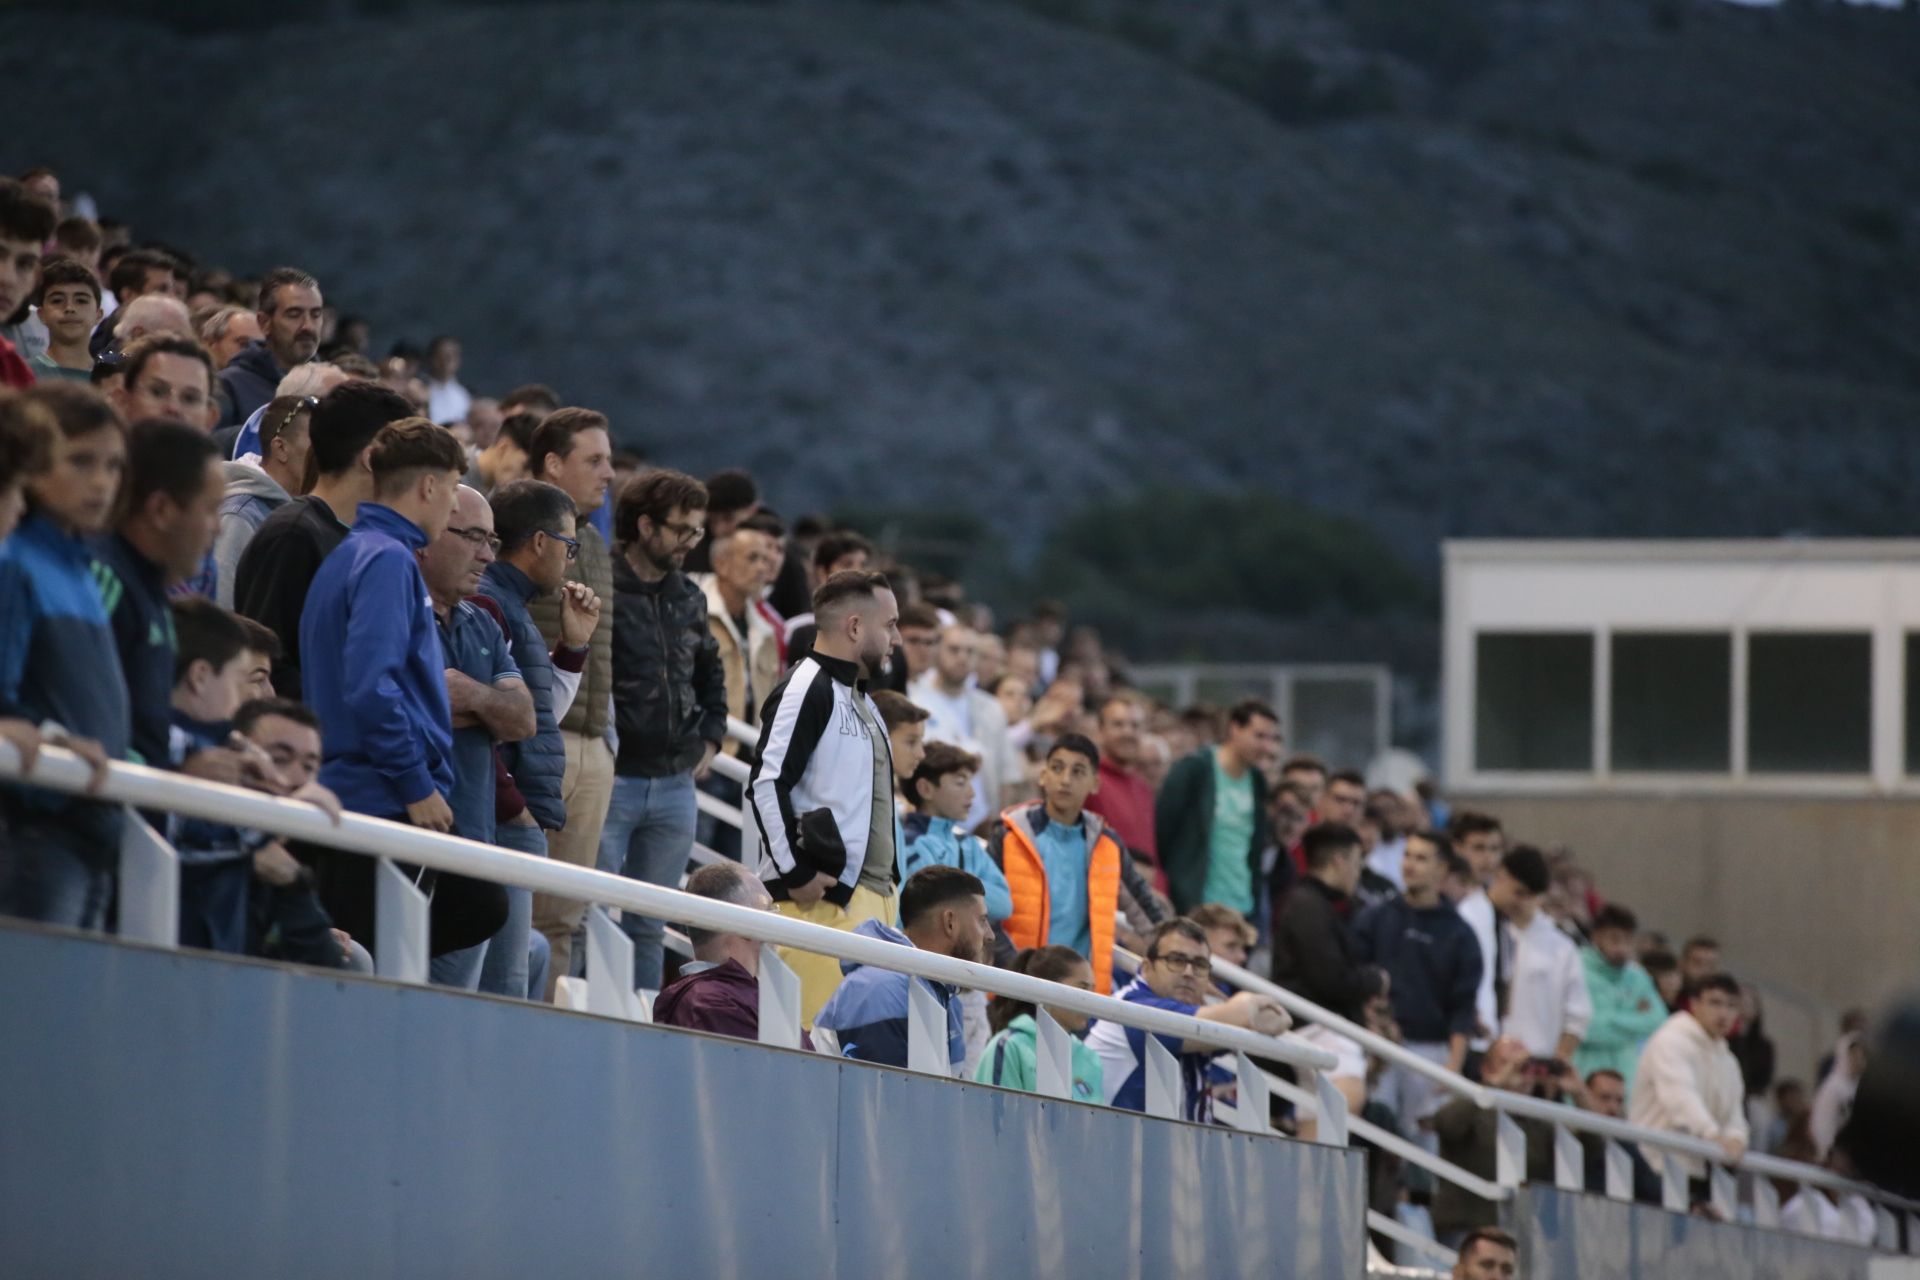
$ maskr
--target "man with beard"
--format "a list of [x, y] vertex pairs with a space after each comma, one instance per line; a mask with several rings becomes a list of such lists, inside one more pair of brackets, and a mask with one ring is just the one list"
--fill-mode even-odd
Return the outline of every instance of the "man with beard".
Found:
[[[849, 931], [867, 919], [891, 923], [897, 840], [891, 748], [868, 685], [900, 641], [898, 604], [884, 574], [851, 570], [829, 577], [813, 595], [817, 632], [812, 647], [768, 698], [747, 797], [762, 851], [763, 875], [781, 914]], [[801, 977], [803, 1022], [808, 1024], [841, 981], [838, 961], [786, 948], [781, 957]]]
[[239, 429], [255, 411], [272, 399], [282, 378], [292, 368], [313, 358], [317, 349], [323, 306], [322, 293], [314, 277], [298, 268], [284, 267], [269, 271], [260, 283], [257, 322], [265, 338], [242, 348], [218, 374], [221, 415], [217, 424], [225, 434], [215, 437], [229, 448]]
[[[599, 869], [652, 884], [678, 888], [693, 844], [697, 816], [696, 783], [706, 776], [726, 734], [726, 681], [718, 646], [709, 628], [707, 595], [682, 569], [687, 554], [703, 533], [708, 496], [702, 483], [678, 471], [658, 468], [631, 482], [619, 497], [614, 525], [622, 554], [613, 561], [614, 615], [612, 678], [618, 748], [613, 789], [599, 851]], [[634, 940], [634, 987], [658, 992], [662, 985], [662, 922], [625, 911], [621, 925]]]

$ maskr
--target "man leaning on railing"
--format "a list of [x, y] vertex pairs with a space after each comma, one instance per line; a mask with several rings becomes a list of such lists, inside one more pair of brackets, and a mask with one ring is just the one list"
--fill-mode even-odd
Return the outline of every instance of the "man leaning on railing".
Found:
[[[1750, 1142], [1741, 1072], [1726, 1039], [1738, 1019], [1739, 985], [1727, 974], [1713, 974], [1692, 984], [1682, 992], [1681, 1006], [1649, 1040], [1642, 1053], [1628, 1111], [1633, 1124], [1713, 1141], [1721, 1146], [1730, 1162], [1738, 1162]], [[1705, 1162], [1685, 1157], [1684, 1165], [1691, 1179], [1705, 1178]], [[1660, 1159], [1659, 1149], [1642, 1145], [1649, 1162]], [[1704, 1188], [1696, 1187], [1695, 1201], [1705, 1199]]]

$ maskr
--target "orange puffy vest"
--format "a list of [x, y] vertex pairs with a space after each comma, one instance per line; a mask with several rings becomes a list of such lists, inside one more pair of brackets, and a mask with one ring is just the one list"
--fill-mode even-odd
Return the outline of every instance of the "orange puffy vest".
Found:
[[[1012, 895], [1013, 911], [1002, 926], [1013, 944], [1021, 949], [1048, 945], [1051, 914], [1050, 888], [1029, 814], [1038, 806], [1026, 805], [1007, 810], [1002, 816], [1005, 832], [1001, 847], [1002, 869]], [[1091, 841], [1088, 875], [1088, 905], [1092, 954], [1090, 958], [1096, 993], [1110, 994], [1115, 921], [1121, 876], [1121, 848], [1093, 814], [1084, 817]]]

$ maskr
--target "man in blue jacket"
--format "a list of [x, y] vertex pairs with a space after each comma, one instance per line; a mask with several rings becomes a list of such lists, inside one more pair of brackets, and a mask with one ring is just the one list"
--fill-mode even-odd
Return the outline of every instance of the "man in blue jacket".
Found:
[[[920, 981], [931, 991], [947, 1013], [949, 1062], [954, 1075], [960, 1074], [966, 1060], [961, 1005], [956, 988], [876, 966], [844, 960], [845, 979], [814, 1020], [813, 1037], [817, 1049], [858, 1060], [904, 1068], [908, 1065], [909, 982]], [[901, 931], [874, 919], [863, 922], [852, 932], [962, 960], [981, 962], [985, 957], [989, 927], [984, 887], [979, 878], [952, 866], [932, 865], [912, 875], [902, 887], [899, 898]]]
[[[322, 780], [348, 809], [445, 833], [452, 829], [454, 776], [452, 716], [438, 622], [415, 554], [448, 527], [464, 464], [463, 450], [449, 432], [419, 417], [381, 427], [369, 452], [374, 501], [361, 503], [352, 531], [316, 573], [303, 610], [300, 631], [305, 699], [323, 722]], [[489, 938], [506, 920], [506, 900], [498, 886], [453, 876], [433, 878], [423, 873], [416, 880], [433, 894], [433, 954], [461, 949]], [[372, 938], [373, 861], [355, 853], [320, 858], [323, 897], [337, 924], [356, 938]]]
[[[1476, 1026], [1476, 999], [1483, 963], [1474, 933], [1439, 890], [1446, 872], [1444, 836], [1421, 830], [1407, 836], [1402, 864], [1404, 895], [1385, 900], [1361, 912], [1353, 924], [1357, 959], [1386, 969], [1395, 1016], [1408, 1049], [1458, 1074]], [[1428, 1148], [1437, 1151], [1437, 1140], [1428, 1124], [1446, 1097], [1425, 1077], [1396, 1066], [1390, 1069], [1375, 1096], [1394, 1108]]]

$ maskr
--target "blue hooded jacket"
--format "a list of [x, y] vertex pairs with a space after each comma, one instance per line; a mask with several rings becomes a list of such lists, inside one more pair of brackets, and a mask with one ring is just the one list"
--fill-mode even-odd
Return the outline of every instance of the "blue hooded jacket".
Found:
[[453, 739], [443, 651], [436, 616], [414, 553], [429, 541], [419, 527], [383, 504], [363, 503], [350, 535], [329, 555], [314, 578], [301, 616], [300, 635], [305, 699], [323, 724], [323, 762], [320, 778], [353, 811], [392, 819], [433, 792], [449, 798], [454, 787]]
[[903, 882], [924, 867], [937, 864], [955, 867], [975, 875], [983, 882], [989, 918], [995, 925], [1004, 922], [1012, 913], [1013, 907], [1010, 889], [1003, 870], [992, 860], [981, 838], [962, 833], [953, 821], [915, 811], [905, 818], [903, 828], [905, 842], [900, 864], [900, 877]]
[[[908, 1066], [908, 981], [922, 981], [947, 1011], [950, 1062], [957, 1071], [965, 1061], [965, 1050], [961, 1003], [953, 986], [911, 978], [908, 974], [843, 960], [844, 981], [815, 1018], [815, 1029], [833, 1032], [843, 1057], [902, 1068]], [[905, 934], [876, 920], [863, 921], [853, 932], [911, 948], [913, 944]]]
[[554, 712], [554, 671], [548, 646], [528, 610], [528, 603], [540, 592], [526, 574], [514, 565], [497, 560], [486, 568], [478, 592], [497, 603], [506, 623], [506, 631], [513, 658], [532, 695], [536, 712], [536, 732], [532, 738], [500, 746], [501, 754], [532, 816], [543, 830], [558, 831], [566, 824], [566, 811], [562, 793], [566, 760], [564, 745]]

